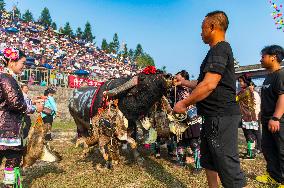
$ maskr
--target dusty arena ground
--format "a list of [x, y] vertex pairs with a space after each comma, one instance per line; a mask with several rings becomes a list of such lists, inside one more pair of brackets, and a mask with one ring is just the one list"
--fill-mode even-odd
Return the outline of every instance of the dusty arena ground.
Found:
[[[202, 187], [206, 187], [206, 180], [204, 170], [199, 174], [193, 174], [191, 171], [192, 167], [181, 168], [176, 166], [166, 158], [156, 159], [148, 154], [147, 153], [143, 153], [146, 160], [143, 168], [139, 167], [133, 163], [120, 164], [112, 170], [100, 170], [98, 167], [102, 159], [99, 153], [95, 148], [92, 153], [86, 157], [82, 157], [82, 148], [75, 148], [72, 140], [74, 137], [74, 132], [75, 128], [73, 124], [69, 124], [56, 124], [54, 128], [55, 135], [57, 135], [51, 143], [55, 150], [62, 154], [63, 160], [58, 163], [49, 164], [40, 162], [36, 164], [26, 172], [23, 178], [23, 187], [42, 188], [61, 188], [66, 187], [71, 188], [84, 187], [88, 188], [93, 187], [107, 188], [116, 187], [126, 188], [131, 187], [153, 187], [157, 188], [162, 187], [176, 188], [183, 187], [190, 187], [195, 188]], [[255, 176], [263, 173], [265, 169], [265, 163], [262, 156], [260, 156], [254, 161], [242, 161], [242, 166], [247, 176], [248, 182], [248, 187], [252, 188], [263, 187], [274, 187], [272, 186], [265, 186], [254, 181]], [[241, 150], [243, 149], [240, 144]], [[165, 151], [163, 156], [165, 156]]]

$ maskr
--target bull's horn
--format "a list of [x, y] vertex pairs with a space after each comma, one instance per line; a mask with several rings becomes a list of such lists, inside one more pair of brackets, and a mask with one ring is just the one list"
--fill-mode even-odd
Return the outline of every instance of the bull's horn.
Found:
[[135, 86], [136, 84], [137, 86], [138, 78], [136, 75], [135, 77], [134, 77], [128, 81], [121, 85], [111, 90], [107, 91], [106, 91], [105, 95], [110, 96], [110, 97], [115, 96], [121, 93], [122, 92], [127, 90]]

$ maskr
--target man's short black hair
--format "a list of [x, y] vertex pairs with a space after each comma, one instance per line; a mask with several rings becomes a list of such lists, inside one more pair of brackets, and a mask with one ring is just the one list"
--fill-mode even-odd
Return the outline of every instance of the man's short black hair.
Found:
[[176, 75], [180, 74], [181, 76], [187, 80], [189, 80], [189, 73], [185, 70], [181, 70], [183, 71], [178, 72]]
[[218, 25], [219, 25], [222, 30], [226, 31], [228, 27], [229, 23], [229, 20], [225, 12], [223, 11], [216, 10], [218, 11], [214, 11], [207, 14], [206, 17], [210, 18]]
[[56, 90], [52, 88], [49, 88], [44, 91], [44, 96], [48, 96], [48, 94], [51, 94], [49, 93], [54, 94], [56, 93]]
[[26, 84], [22, 84], [21, 87], [22, 90], [24, 87], [28, 87], [28, 85]]
[[262, 55], [275, 55], [277, 59], [277, 60], [279, 63], [282, 62], [283, 58], [284, 60], [284, 51], [282, 47], [278, 45], [269, 45], [271, 46], [267, 46], [262, 49], [261, 52]]

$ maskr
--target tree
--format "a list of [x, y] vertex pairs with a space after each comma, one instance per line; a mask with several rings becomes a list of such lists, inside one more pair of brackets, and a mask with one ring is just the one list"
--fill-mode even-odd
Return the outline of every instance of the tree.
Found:
[[41, 13], [40, 20], [42, 24], [46, 27], [50, 26], [52, 22], [52, 21], [49, 10], [46, 6], [42, 11]]
[[127, 44], [124, 44], [123, 47], [123, 53], [122, 54], [123, 58], [127, 58], [128, 56], [128, 51]]
[[149, 66], [155, 66], [154, 60], [153, 59], [149, 54], [145, 53], [143, 54], [138, 56], [136, 60], [137, 64], [138, 67], [143, 68]]
[[135, 50], [134, 55], [134, 59], [137, 60], [135, 59], [143, 54], [143, 49], [141, 44], [138, 44]]
[[82, 30], [79, 26], [76, 31], [76, 36], [81, 39], [83, 34]]
[[109, 48], [108, 50], [108, 44], [106, 40], [107, 39], [103, 39], [102, 41], [101, 48], [103, 50], [107, 52], [108, 52]]
[[119, 43], [118, 35], [116, 32], [113, 37], [112, 45], [113, 49], [116, 53], [119, 51], [120, 44]]
[[13, 19], [18, 18], [22, 17], [21, 16], [20, 9], [19, 11], [18, 7], [14, 6], [12, 11], [10, 13], [13, 17]]
[[83, 33], [83, 39], [84, 39], [88, 42], [93, 42], [93, 38], [94, 40], [95, 38], [92, 33], [92, 30], [91, 25], [88, 21], [85, 25], [85, 29]]
[[5, 5], [6, 5], [4, 1], [5, 0], [0, 0], [0, 12], [6, 11], [5, 10]]
[[25, 10], [27, 11], [23, 14], [22, 19], [26, 22], [30, 22], [34, 21], [34, 19], [32, 14], [29, 10]]
[[115, 49], [114, 44], [113, 42], [110, 42], [108, 48], [110, 54], [112, 52], [115, 53]]
[[51, 27], [54, 29], [52, 30], [57, 30], [57, 24], [54, 22], [52, 22]]
[[60, 32], [58, 33], [64, 33], [64, 30], [61, 26], [58, 31]]
[[134, 53], [133, 49], [130, 49], [128, 53], [128, 55], [130, 59], [131, 62], [134, 62], [135, 58], [134, 57]]
[[69, 22], [66, 22], [66, 23], [63, 29], [63, 34], [70, 36], [73, 35], [73, 31], [71, 27]]

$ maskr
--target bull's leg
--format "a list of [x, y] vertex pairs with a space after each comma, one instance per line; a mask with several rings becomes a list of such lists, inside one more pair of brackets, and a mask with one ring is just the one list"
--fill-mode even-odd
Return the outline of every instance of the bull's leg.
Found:
[[137, 146], [136, 137], [137, 139], [137, 127], [135, 121], [131, 120], [129, 120], [129, 126], [127, 138], [127, 142], [129, 143], [131, 148], [133, 152], [134, 158], [137, 162], [139, 166], [142, 166], [144, 162], [144, 161], [143, 157], [141, 157], [138, 151]]
[[102, 135], [101, 136], [99, 139], [99, 148], [102, 155], [106, 163], [105, 166], [106, 168], [110, 169], [112, 166], [109, 156], [109, 155], [105, 148], [110, 140], [110, 138], [106, 136]]
[[127, 141], [130, 145], [131, 148], [133, 152], [134, 158], [137, 162], [139, 166], [142, 166], [144, 163], [144, 158], [140, 156], [140, 152], [139, 154], [137, 147], [137, 144], [135, 140], [129, 136], [128, 135]]
[[119, 153], [118, 140], [114, 138], [114, 139], [110, 141], [112, 142], [108, 144], [109, 154], [110, 152], [110, 157], [112, 161], [112, 164], [115, 165], [119, 164]]

